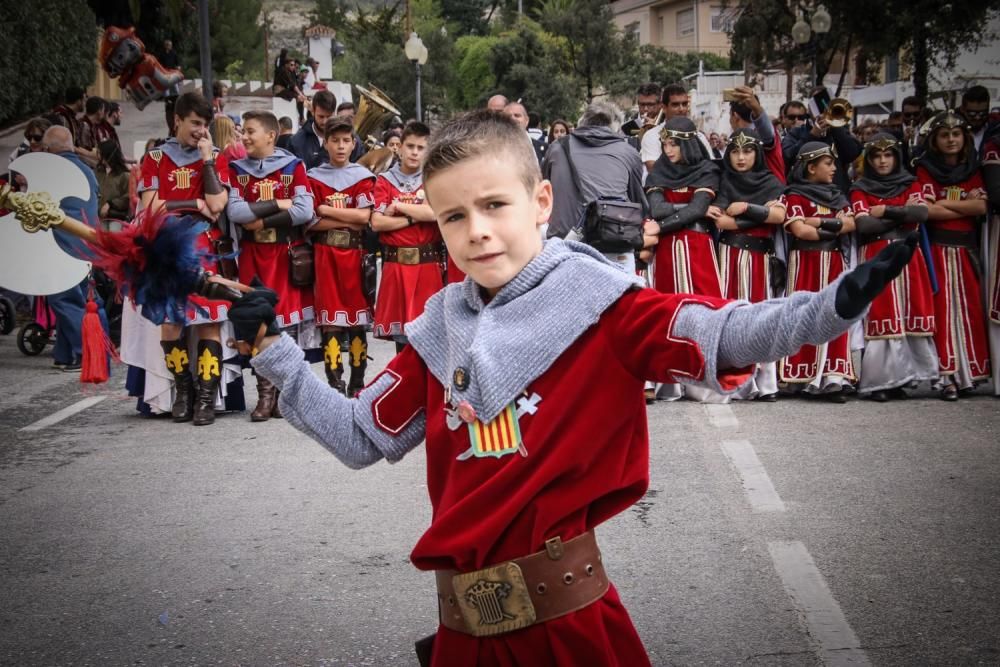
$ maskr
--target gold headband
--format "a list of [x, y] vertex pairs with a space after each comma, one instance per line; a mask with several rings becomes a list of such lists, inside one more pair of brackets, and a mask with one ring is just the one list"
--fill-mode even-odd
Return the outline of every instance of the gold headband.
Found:
[[900, 143], [899, 141], [893, 138], [879, 138], [881, 139], [871, 141], [865, 144], [865, 151], [868, 152], [875, 150], [882, 151], [894, 149], [899, 147]]
[[815, 150], [800, 154], [797, 159], [798, 162], [807, 163], [824, 156], [828, 156], [834, 159], [838, 158], [836, 147], [832, 145], [829, 145]]
[[660, 133], [660, 137], [661, 143], [665, 142], [667, 139], [671, 139], [685, 141], [697, 136], [697, 131], [683, 131], [664, 128]]
[[941, 128], [945, 128], [949, 129], [960, 128], [964, 130], [970, 130], [968, 123], [963, 117], [950, 110], [938, 114], [930, 119], [927, 124], [927, 129], [926, 133], [930, 134]]
[[761, 141], [754, 137], [745, 133], [739, 132], [732, 136], [729, 141], [729, 144], [741, 149], [749, 146], [755, 148], [763, 144]]

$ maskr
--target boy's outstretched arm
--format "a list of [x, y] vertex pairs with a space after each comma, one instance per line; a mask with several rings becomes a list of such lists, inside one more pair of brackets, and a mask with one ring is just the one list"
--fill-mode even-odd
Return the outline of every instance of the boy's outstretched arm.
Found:
[[916, 234], [911, 234], [903, 242], [890, 244], [874, 258], [842, 276], [820, 292], [797, 292], [787, 297], [754, 304], [732, 304], [716, 310], [696, 304], [689, 304], [678, 312], [673, 332], [677, 335], [697, 341], [704, 351], [714, 350], [717, 354], [706, 354], [706, 377], [714, 378], [719, 370], [750, 367], [753, 363], [774, 361], [794, 353], [805, 344], [820, 344], [833, 339], [847, 331], [853, 322], [861, 318], [872, 301], [903, 269], [912, 256], [917, 243]]
[[424, 439], [425, 417], [422, 411], [400, 404], [408, 397], [421, 396], [420, 387], [405, 387], [407, 383], [422, 383], [423, 379], [415, 352], [410, 351], [411, 359], [400, 356], [354, 399], [349, 399], [316, 377], [294, 340], [285, 334], [275, 336], [273, 303], [263, 290], [257, 290], [234, 303], [228, 314], [240, 341], [255, 339], [262, 324], [269, 335], [257, 343], [262, 350], [250, 361], [255, 370], [276, 385], [280, 391], [279, 404], [283, 415], [292, 426], [313, 438], [350, 468], [357, 469], [373, 464], [383, 458], [395, 463]]

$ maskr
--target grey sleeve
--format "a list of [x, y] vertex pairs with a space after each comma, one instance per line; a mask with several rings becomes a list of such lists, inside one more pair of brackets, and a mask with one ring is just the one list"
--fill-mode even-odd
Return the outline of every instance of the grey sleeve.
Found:
[[389, 374], [383, 375], [353, 399], [347, 398], [319, 379], [305, 360], [301, 350], [289, 336], [282, 334], [280, 339], [251, 360], [254, 369], [272, 382], [281, 390], [279, 402], [282, 413], [291, 425], [315, 440], [347, 466], [353, 469], [363, 468], [384, 458], [394, 463], [423, 441], [425, 428], [425, 418], [422, 412], [408, 423], [400, 432], [391, 436], [374, 424], [372, 404], [397, 380]]
[[238, 187], [230, 187], [229, 191], [226, 212], [231, 222], [242, 225], [252, 223], [256, 218], [249, 205], [239, 192]]
[[289, 211], [293, 226], [305, 225], [311, 222], [314, 217], [314, 200], [312, 192], [306, 187], [297, 188], [292, 199], [292, 206]]
[[835, 311], [835, 296], [842, 277], [819, 292], [797, 292], [787, 297], [768, 300], [760, 303], [733, 302], [717, 310], [697, 304], [688, 304], [679, 309], [673, 330], [674, 335], [692, 340], [697, 343], [705, 359], [704, 385], [721, 393], [725, 390], [718, 386], [717, 378], [719, 370], [744, 368], [755, 363], [776, 361], [797, 351], [805, 344], [820, 344], [831, 340], [848, 331], [854, 322], [863, 318], [867, 310], [854, 320], [843, 320]]
[[765, 110], [758, 118], [753, 119], [754, 128], [761, 139], [763, 145], [767, 147], [772, 146], [775, 141], [774, 129], [771, 120]]

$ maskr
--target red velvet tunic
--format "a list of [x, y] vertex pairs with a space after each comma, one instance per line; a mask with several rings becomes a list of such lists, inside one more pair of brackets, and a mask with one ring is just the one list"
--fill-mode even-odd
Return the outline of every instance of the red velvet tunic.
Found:
[[[409, 265], [384, 261], [380, 286], [376, 302], [374, 335], [379, 338], [389, 338], [405, 334], [405, 325], [421, 314], [427, 299], [444, 286], [440, 263]], [[419, 222], [408, 227], [379, 234], [382, 245], [401, 247], [412, 247], [434, 243], [440, 244], [442, 240], [436, 222]], [[394, 200], [415, 199], [414, 203], [422, 203], [422, 187], [407, 193], [401, 192], [386, 177], [378, 176], [374, 192], [376, 211], [382, 212]]]
[[[921, 250], [917, 248], [915, 256], [889, 288], [883, 291], [872, 304], [865, 322], [865, 338], [869, 340], [899, 338], [906, 336], [932, 336], [935, 331], [935, 321], [933, 293], [925, 259]], [[921, 186], [915, 181], [909, 189], [890, 199], [885, 199], [857, 190], [851, 192], [852, 208], [856, 216], [866, 215], [872, 207], [879, 205], [902, 206], [924, 203]], [[862, 246], [859, 261], [869, 261], [893, 241], [881, 240]], [[907, 224], [902, 227], [909, 231], [917, 231], [918, 225]]]
[[[717, 297], [723, 296], [713, 239], [710, 234], [686, 229], [680, 231], [664, 234], [660, 237], [655, 253], [654, 287], [661, 292], [673, 294], [685, 293]], [[705, 188], [682, 188], [675, 190], [663, 189], [663, 196], [668, 203], [688, 204], [697, 190], [710, 192], [714, 198], [714, 192]]]
[[[686, 295], [664, 295], [650, 289], [626, 293], [558, 357], [557, 361], [515, 400], [522, 414], [517, 418], [525, 456], [515, 448], [500, 455], [469, 455], [472, 441], [467, 423], [451, 431], [446, 420], [443, 388], [411, 346], [393, 360], [385, 371], [397, 380], [382, 393], [393, 400], [373, 403], [375, 425], [389, 433], [397, 433], [423, 410], [426, 417], [427, 486], [433, 509], [432, 522], [410, 555], [417, 568], [469, 571], [539, 551], [546, 539], [559, 535], [566, 542], [620, 513], [642, 497], [648, 485], [648, 430], [643, 390], [644, 378], [665, 382], [704, 377], [705, 359], [696, 343], [671, 336], [674, 317], [681, 304], [696, 302], [718, 307], [723, 301]], [[497, 637], [477, 638], [440, 627], [432, 663], [440, 667], [456, 665], [648, 665], [648, 658], [613, 585], [603, 599], [566, 616]], [[722, 387], [734, 388], [749, 378], [747, 368], [720, 376]], [[600, 386], [601, 392], [580, 392], [579, 387]]]
[[[855, 377], [849, 346], [849, 334], [845, 333], [823, 346], [804, 345], [796, 354], [782, 359], [779, 365], [779, 379], [783, 382], [793, 384], [806, 384], [814, 382], [819, 376], [836, 376], [854, 381]], [[800, 291], [818, 292], [834, 281], [847, 267], [842, 253], [813, 250], [789, 250], [787, 295]], [[781, 197], [786, 207], [786, 222], [797, 218], [820, 217], [833, 217], [838, 213], [815, 203], [798, 194], [786, 194]]]
[[[720, 242], [718, 246], [720, 274], [723, 298], [746, 300], [756, 304], [770, 298], [770, 268], [767, 254], [736, 248]], [[758, 238], [773, 239], [775, 225], [762, 224], [746, 230], [739, 230], [738, 233]]]
[[[247, 285], [257, 276], [264, 284], [277, 292], [280, 298], [275, 308], [279, 327], [288, 327], [313, 318], [313, 295], [310, 289], [293, 286], [290, 282], [290, 263], [287, 243], [258, 243], [240, 238], [239, 281]], [[290, 175], [283, 174], [281, 168], [261, 178], [249, 174], [240, 174], [234, 165], [230, 165], [230, 181], [247, 203], [279, 199], [292, 199], [299, 190], [310, 188], [303, 163], [299, 161]], [[305, 241], [299, 240], [291, 245], [302, 245]]]
[[[934, 300], [937, 329], [935, 339], [942, 375], [950, 375], [958, 372], [961, 359], [967, 360], [972, 381], [985, 379], [991, 374], [986, 319], [981, 298], [981, 281], [969, 249], [944, 246], [931, 242], [931, 251], [939, 288]], [[924, 196], [929, 203], [947, 199], [963, 199], [972, 190], [985, 187], [978, 171], [966, 181], [954, 186], [939, 185], [924, 168], [918, 167], [916, 175]], [[928, 228], [979, 233], [979, 224], [975, 218], [966, 217], [945, 221], [928, 221]]]
[[[314, 287], [316, 324], [321, 326], [360, 327], [369, 325], [372, 319], [369, 305], [364, 295], [362, 280], [363, 250], [338, 248], [316, 243], [314, 247], [316, 277]], [[314, 195], [314, 202], [317, 208], [321, 205], [340, 206], [346, 208], [366, 209], [373, 207], [375, 178], [361, 179], [341, 192], [312, 177], [310, 182]]]
[[[201, 158], [180, 168], [163, 150], [153, 149], [143, 157], [140, 175], [139, 192], [156, 189], [158, 198], [163, 202], [201, 199], [205, 197], [201, 173], [203, 164]], [[188, 296], [190, 305], [186, 317], [187, 322], [225, 322], [229, 303], [222, 300], [210, 300], [193, 294]], [[207, 254], [215, 254], [211, 242], [221, 237], [222, 233], [215, 225], [210, 223], [208, 230], [199, 237], [198, 250]], [[228, 162], [222, 154], [217, 152], [215, 157], [217, 174], [223, 185], [230, 188]], [[206, 259], [203, 263], [204, 269], [217, 272], [216, 260]], [[192, 214], [189, 210], [178, 214]]]

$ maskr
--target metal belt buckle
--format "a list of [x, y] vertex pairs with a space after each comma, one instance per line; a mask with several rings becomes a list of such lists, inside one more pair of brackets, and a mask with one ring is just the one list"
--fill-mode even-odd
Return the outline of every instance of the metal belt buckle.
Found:
[[501, 564], [469, 573], [455, 575], [452, 580], [458, 604], [470, 633], [476, 637], [497, 635], [530, 626], [536, 621], [536, 613], [520, 568], [516, 563], [506, 562]]
[[349, 231], [340, 229], [327, 230], [327, 244], [339, 248], [349, 248], [351, 239]]
[[254, 242], [261, 243], [277, 243], [277, 234], [275, 228], [265, 228], [263, 229], [255, 230], [253, 233]]
[[420, 263], [420, 249], [417, 247], [399, 247], [397, 250], [397, 262], [406, 265], [416, 265]]

